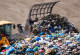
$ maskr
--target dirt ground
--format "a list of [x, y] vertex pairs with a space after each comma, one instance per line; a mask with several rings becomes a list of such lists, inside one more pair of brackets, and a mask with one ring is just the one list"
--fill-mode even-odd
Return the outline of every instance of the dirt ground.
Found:
[[[80, 0], [0, 0], [0, 20], [5, 20], [13, 22], [15, 24], [17, 24], [22, 23], [20, 24], [25, 25], [26, 21], [27, 20], [29, 11], [32, 5], [33, 6], [35, 4], [43, 3], [48, 2], [61, 1], [55, 5], [53, 9], [53, 13], [60, 14], [62, 16], [64, 16], [68, 18], [70, 22], [74, 24], [76, 28], [78, 28], [80, 30], [79, 26], [80, 28]], [[18, 31], [14, 30], [12, 31], [15, 33]]]

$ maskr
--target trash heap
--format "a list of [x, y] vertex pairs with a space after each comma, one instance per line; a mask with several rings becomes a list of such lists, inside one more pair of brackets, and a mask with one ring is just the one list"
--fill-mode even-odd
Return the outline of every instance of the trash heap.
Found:
[[34, 23], [34, 24], [30, 26], [31, 33], [26, 37], [19, 40], [15, 40], [17, 41], [12, 45], [5, 48], [7, 49], [2, 50], [0, 53], [1, 54], [7, 55], [14, 54], [29, 55], [80, 55], [80, 34], [76, 28], [75, 28], [73, 24], [69, 23], [67, 18], [65, 17], [61, 17], [60, 15], [56, 14], [52, 15], [51, 15], [44, 17], [41, 19], [35, 22]]
[[56, 14], [52, 15], [51, 15], [44, 17], [43, 18], [36, 22], [33, 23], [35, 24], [31, 26], [31, 32], [32, 32], [36, 35], [42, 32], [45, 32], [47, 34], [51, 34], [53, 31], [53, 33], [57, 33], [61, 32], [61, 30], [65, 33], [67, 33], [72, 32], [70, 33], [74, 32], [77, 33], [78, 31], [74, 26], [74, 25], [67, 21], [69, 20], [65, 17], [61, 17], [60, 15]]

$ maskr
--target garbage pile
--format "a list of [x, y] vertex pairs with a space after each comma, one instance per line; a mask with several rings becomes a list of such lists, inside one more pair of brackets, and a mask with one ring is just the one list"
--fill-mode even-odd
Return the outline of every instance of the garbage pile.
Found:
[[65, 17], [61, 17], [60, 15], [56, 14], [52, 15], [51, 15], [44, 17], [36, 22], [33, 23], [35, 24], [31, 26], [31, 31], [36, 35], [42, 32], [45, 32], [47, 34], [51, 34], [51, 32], [56, 32], [59, 33], [62, 29], [64, 33], [68, 33], [71, 32], [72, 33], [73, 32], [78, 33], [78, 31], [74, 26], [74, 25], [67, 21], [69, 20]]
[[31, 31], [31, 33], [26, 37], [16, 41], [13, 45], [6, 47], [6, 49], [2, 50], [0, 53], [0, 55], [2, 54], [7, 55], [13, 54], [14, 55], [20, 54], [21, 55], [80, 55], [80, 34], [76, 28], [70, 23], [69, 23], [67, 18], [65, 17], [61, 17], [60, 15], [54, 14], [56, 15], [51, 15], [44, 17], [41, 19], [33, 23], [35, 24], [31, 25], [30, 29]]

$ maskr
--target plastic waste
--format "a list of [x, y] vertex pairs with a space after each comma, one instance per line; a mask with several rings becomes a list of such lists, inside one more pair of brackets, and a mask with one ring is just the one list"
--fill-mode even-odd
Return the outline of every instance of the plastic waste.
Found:
[[40, 39], [42, 38], [38, 37], [33, 38], [37, 41], [42, 40]]
[[32, 50], [37, 51], [38, 51], [38, 46], [37, 46]]
[[58, 49], [58, 47], [56, 46], [54, 46], [53, 49]]
[[35, 51], [31, 48], [27, 48], [26, 52], [30, 52], [30, 51], [34, 52]]

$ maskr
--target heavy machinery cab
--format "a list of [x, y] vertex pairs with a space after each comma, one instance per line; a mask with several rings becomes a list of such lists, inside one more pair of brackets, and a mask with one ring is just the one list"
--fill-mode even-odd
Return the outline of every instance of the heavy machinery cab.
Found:
[[[3, 47], [8, 46], [10, 45], [9, 41], [9, 37], [11, 34], [11, 29], [12, 23], [7, 21], [0, 21], [0, 47], [5, 46]], [[0, 48], [1, 51], [3, 49], [1, 48]]]
[[11, 31], [12, 23], [7, 21], [0, 21], [0, 38], [2, 33], [4, 36], [10, 36], [11, 35]]

